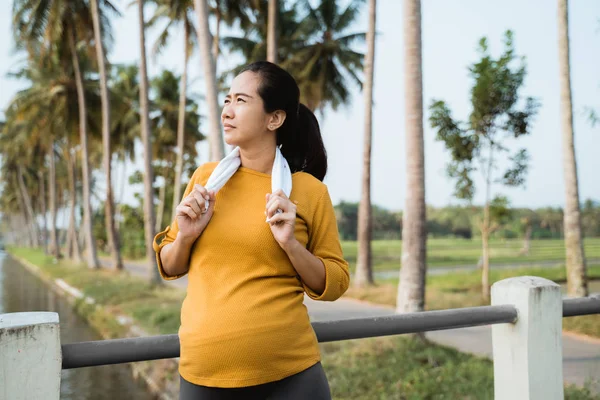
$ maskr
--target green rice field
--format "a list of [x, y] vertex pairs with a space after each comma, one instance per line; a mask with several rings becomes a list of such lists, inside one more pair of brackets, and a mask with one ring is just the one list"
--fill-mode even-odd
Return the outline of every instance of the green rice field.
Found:
[[[562, 262], [565, 258], [564, 239], [531, 240], [529, 255], [523, 255], [519, 253], [523, 245], [523, 240], [515, 239], [508, 240], [491, 240], [490, 245], [490, 264], [505, 264], [524, 265], [539, 262]], [[427, 267], [460, 267], [476, 265], [481, 255], [481, 239], [444, 239], [428, 239], [427, 244]], [[372, 242], [374, 270], [381, 271], [398, 269], [401, 265], [401, 254], [402, 242], [398, 240], [381, 240]], [[600, 259], [600, 238], [588, 238], [583, 241], [586, 259]], [[356, 263], [357, 251], [357, 241], [342, 241], [342, 247], [345, 257], [349, 262], [352, 271]]]

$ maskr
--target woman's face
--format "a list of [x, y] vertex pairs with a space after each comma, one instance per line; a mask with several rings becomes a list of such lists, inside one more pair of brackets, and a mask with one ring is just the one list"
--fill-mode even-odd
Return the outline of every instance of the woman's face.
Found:
[[262, 98], [258, 95], [258, 89], [260, 82], [259, 76], [255, 73], [250, 71], [246, 71], [236, 77], [233, 81], [230, 89], [225, 99], [221, 116], [221, 120], [224, 128], [226, 143], [233, 146], [239, 146], [243, 147], [249, 143], [264, 140], [265, 136], [272, 130], [273, 124], [272, 120], [273, 114], [265, 112]]

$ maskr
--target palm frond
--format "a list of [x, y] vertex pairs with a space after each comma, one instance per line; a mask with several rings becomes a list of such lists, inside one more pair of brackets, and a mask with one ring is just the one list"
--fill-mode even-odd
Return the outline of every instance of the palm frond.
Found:
[[226, 47], [231, 52], [236, 52], [240, 53], [247, 59], [251, 59], [254, 49], [258, 43], [248, 38], [228, 36], [226, 37], [222, 37], [220, 41], [222, 45]]
[[344, 47], [349, 47], [358, 42], [359, 43], [361, 44], [365, 42], [366, 38], [366, 33], [352, 33], [354, 34], [349, 34], [344, 36], [338, 37], [337, 36], [334, 40]]
[[365, 2], [364, 0], [353, 0], [339, 16], [336, 20], [335, 23], [334, 29], [339, 32], [342, 32], [352, 25], [351, 24], [355, 22], [357, 18], [360, 13], [361, 7], [363, 7]]
[[170, 21], [167, 25], [162, 31], [152, 47], [151, 53], [154, 60], [156, 61], [157, 58], [162, 52], [166, 47], [170, 38], [170, 34], [171, 28], [173, 24], [173, 21]]
[[111, 0], [100, 0], [100, 4], [99, 4], [101, 8], [102, 9], [108, 12], [114, 17], [120, 17], [122, 16], [122, 12], [115, 6]]
[[326, 31], [330, 31], [336, 29], [336, 21], [338, 17], [338, 7], [337, 0], [321, 0], [317, 9], [317, 13], [319, 16], [320, 22], [322, 26]]

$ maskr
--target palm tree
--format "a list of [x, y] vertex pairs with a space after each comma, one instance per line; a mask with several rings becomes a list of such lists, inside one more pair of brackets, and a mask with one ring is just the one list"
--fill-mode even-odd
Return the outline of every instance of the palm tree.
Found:
[[277, 0], [268, 0], [268, 24], [267, 47], [267, 61], [274, 63], [278, 63], [277, 56], [277, 12], [278, 4]]
[[371, 154], [372, 132], [373, 88], [376, 20], [376, 0], [369, 0], [369, 23], [367, 35], [367, 53], [365, 67], [365, 79], [364, 92], [365, 112], [364, 133], [363, 166], [362, 188], [358, 214], [358, 249], [356, 270], [354, 282], [356, 286], [361, 286], [373, 284], [371, 241], [371, 228], [372, 224], [371, 205]]
[[102, 33], [107, 31], [107, 26], [102, 26], [101, 21], [98, 0], [91, 0], [90, 4], [92, 13], [94, 35], [94, 39], [98, 64], [100, 81], [100, 90], [102, 106], [102, 132], [103, 164], [105, 172], [106, 186], [105, 215], [105, 220], [108, 243], [112, 256], [114, 269], [123, 270], [123, 262], [121, 257], [118, 233], [115, 226], [113, 193], [112, 188], [111, 165], [111, 155], [112, 157], [110, 138], [110, 99], [108, 89], [104, 47]]
[[396, 311], [400, 313], [422, 311], [425, 303], [426, 251], [426, 211], [425, 202], [423, 124], [422, 75], [421, 7], [420, 0], [404, 0], [405, 80], [406, 122], [405, 126], [406, 138], [407, 178], [406, 203], [403, 215], [402, 244], [402, 265], [400, 273]]
[[84, 77], [80, 67], [80, 57], [78, 49], [78, 42], [82, 41], [89, 46], [93, 38], [89, 29], [92, 25], [91, 12], [86, 2], [82, 0], [15, 0], [13, 7], [13, 30], [15, 34], [15, 41], [28, 50], [30, 59], [39, 57], [43, 60], [59, 59], [63, 66], [67, 68], [69, 58], [74, 72], [78, 100], [79, 122], [79, 132], [82, 155], [84, 227], [87, 246], [86, 262], [89, 268], [99, 268], [92, 228], [90, 196], [90, 178], [88, 148], [88, 128], [87, 117], [88, 113], [84, 87]]
[[144, 7], [144, 0], [137, 0], [139, 21], [141, 62], [140, 63], [140, 102], [141, 134], [143, 146], [144, 170], [144, 216], [146, 255], [147, 260], [151, 269], [149, 277], [151, 282], [155, 284], [161, 283], [161, 278], [157, 268], [154, 250], [152, 245], [155, 233], [154, 229], [155, 223], [155, 218], [153, 200], [153, 174], [151, 162], [152, 141], [150, 133], [149, 118], [148, 89], [148, 78], [146, 64], [145, 33]]
[[353, 43], [365, 41], [366, 33], [346, 33], [357, 17], [364, 0], [352, 0], [344, 9], [340, 9], [339, 0], [322, 0], [316, 8], [312, 7], [308, 0], [304, 0], [303, 4], [307, 14], [300, 24], [300, 29], [297, 33], [299, 39], [303, 39], [304, 44], [295, 49], [290, 58], [281, 62], [281, 66], [291, 71], [297, 80], [301, 90], [301, 101], [314, 111], [319, 107], [322, 111], [326, 105], [330, 105], [334, 110], [339, 106], [348, 102], [350, 95], [346, 82], [351, 79], [362, 89], [362, 82], [358, 75], [363, 69], [363, 54], [352, 49]]
[[218, 161], [224, 157], [224, 144], [221, 132], [219, 112], [217, 82], [215, 61], [211, 52], [211, 36], [209, 26], [207, 0], [194, 0], [198, 21], [197, 32], [201, 58], [203, 65], [204, 78], [206, 87], [206, 91], [205, 96], [208, 108], [209, 130], [209, 145], [210, 143], [209, 157], [211, 161]]
[[574, 140], [570, 76], [568, 18], [568, 0], [558, 0], [558, 44], [561, 94], [560, 92], [561, 104], [562, 133], [563, 149], [563, 161], [566, 199], [564, 213], [564, 227], [566, 252], [567, 290], [569, 295], [579, 297], [588, 295], [586, 264], [582, 236], [577, 170], [574, 146]]
[[[19, 245], [32, 246], [32, 236], [25, 215], [25, 211], [23, 208], [23, 203], [19, 195], [19, 191], [15, 176], [16, 164], [8, 164], [3, 157], [3, 162], [0, 167], [0, 171], [3, 178], [2, 190], [0, 192], [0, 207], [4, 216], [9, 219], [10, 227], [10, 234], [5, 237], [7, 243]], [[0, 143], [0, 153], [4, 157], [8, 154], [10, 154], [10, 150], [5, 143]]]
[[[181, 179], [183, 170], [183, 166], [186, 104], [187, 94], [187, 76], [188, 64], [192, 51], [196, 44], [197, 33], [192, 19], [193, 7], [192, 0], [159, 0], [155, 14], [147, 25], [153, 25], [159, 20], [165, 18], [169, 21], [167, 25], [162, 32], [154, 46], [153, 53], [158, 54], [164, 47], [168, 41], [171, 30], [170, 28], [178, 23], [183, 25], [184, 35], [184, 56], [183, 72], [181, 76], [179, 103], [178, 109], [177, 140], [177, 149], [176, 147], [177, 160], [175, 170], [174, 189], [174, 193], [172, 205], [172, 215], [175, 215], [175, 210], [181, 200]], [[156, 225], [160, 226], [162, 222], [162, 218], [157, 218]]]
[[[32, 87], [20, 91], [12, 100], [7, 110], [9, 117], [6, 134], [3, 140], [12, 141], [13, 146], [17, 146], [11, 152], [11, 156], [18, 155], [20, 164], [37, 170], [36, 176], [39, 183], [40, 212], [43, 222], [43, 232], [41, 236], [46, 251], [48, 251], [47, 234], [47, 216], [45, 174], [48, 173], [48, 185], [50, 212], [50, 253], [59, 259], [60, 251], [56, 228], [56, 208], [55, 163], [54, 147], [55, 137], [54, 131], [56, 124], [60, 119], [56, 113], [55, 100], [62, 95], [56, 92], [52, 83], [48, 78], [57, 79], [56, 70], [30, 68], [11, 75], [17, 77], [26, 77], [31, 79]], [[26, 192], [23, 196], [30, 218], [33, 210], [29, 208], [29, 196]], [[22, 182], [22, 167], [18, 166], [18, 183]], [[46, 158], [49, 164], [47, 169], [45, 165]], [[25, 186], [20, 186], [22, 191]]]
[[44, 252], [46, 255], [49, 254], [48, 247], [48, 234], [47, 216], [46, 193], [46, 189], [44, 173], [46, 171], [39, 170], [37, 174], [38, 178], [40, 211], [42, 218], [42, 240]]
[[[72, 69], [50, 58], [44, 61], [44, 66], [31, 63], [12, 76], [18, 78], [25, 79], [30, 82], [30, 86], [16, 94], [12, 100], [8, 109], [11, 116], [16, 116], [28, 124], [21, 128], [25, 131], [24, 135], [29, 138], [31, 144], [24, 145], [23, 148], [32, 148], [35, 143], [43, 147], [49, 165], [48, 172], [48, 190], [50, 194], [50, 206], [51, 222], [50, 229], [51, 247], [56, 258], [60, 256], [55, 222], [58, 209], [58, 197], [60, 191], [55, 190], [57, 173], [54, 165], [56, 161], [60, 162], [61, 158], [59, 150], [63, 146], [63, 156], [66, 160], [74, 148], [73, 143], [77, 140], [79, 128], [78, 105], [78, 98], [75, 80]], [[94, 106], [99, 103], [98, 87], [96, 82], [86, 79], [83, 85], [85, 99]], [[73, 217], [73, 223], [68, 229], [74, 229], [74, 211], [76, 200], [76, 192], [74, 187], [69, 192]], [[89, 113], [86, 117], [89, 124], [95, 120], [93, 113]], [[70, 170], [67, 165], [68, 175], [74, 179], [75, 170]], [[84, 61], [83, 68], [88, 68]], [[73, 254], [68, 251], [69, 257]]]
[[19, 192], [22, 200], [22, 204], [24, 204], [25, 215], [25, 219], [30, 227], [32, 240], [31, 242], [33, 247], [39, 247], [39, 228], [36, 221], [36, 217], [34, 211], [32, 207], [31, 199], [26, 187], [23, 175], [24, 175], [23, 168], [19, 165], [17, 168], [17, 180]]
[[139, 75], [139, 69], [137, 65], [115, 65], [111, 73], [109, 86], [112, 94], [111, 97], [112, 114], [111, 124], [112, 147], [118, 161], [124, 162], [128, 159], [131, 163], [135, 162], [135, 140], [140, 137], [140, 111], [139, 100], [140, 96]]
[[76, 228], [76, 219], [75, 219], [77, 203], [76, 193], [76, 158], [73, 152], [73, 150], [67, 139], [66, 147], [64, 148], [65, 160], [67, 164], [68, 191], [70, 195], [69, 198], [69, 224], [67, 234], [67, 256], [77, 264], [81, 263], [83, 258], [77, 237]]
[[209, 6], [209, 12], [214, 16], [216, 21], [215, 34], [213, 38], [212, 49], [212, 53], [215, 64], [215, 68], [218, 63], [220, 52], [220, 37], [221, 23], [225, 21], [225, 25], [232, 26], [235, 22], [239, 22], [239, 28], [243, 31], [247, 31], [253, 24], [251, 16], [252, 12], [256, 12], [260, 7], [261, 0], [212, 0]]
[[[32, 204], [33, 183], [37, 176], [32, 170], [39, 170], [39, 160], [35, 160], [32, 156], [34, 153], [38, 153], [38, 150], [31, 151], [33, 147], [39, 148], [40, 144], [35, 142], [34, 135], [28, 135], [30, 124], [24, 121], [21, 116], [14, 116], [9, 107], [7, 122], [6, 126], [3, 130], [3, 134], [0, 138], [0, 148], [3, 160], [2, 165], [2, 175], [11, 180], [13, 190], [20, 205], [22, 216], [28, 231], [29, 241], [32, 247], [39, 247], [40, 232], [37, 222], [37, 215]], [[34, 179], [31, 178], [32, 171]]]
[[76, 54], [75, 40], [73, 35], [70, 35], [69, 40], [72, 53], [72, 60], [75, 73], [75, 78], [77, 94], [79, 106], [80, 141], [81, 145], [83, 181], [83, 200], [84, 222], [85, 235], [87, 246], [86, 261], [89, 268], [97, 269], [101, 266], [98, 261], [95, 242], [92, 231], [92, 214], [90, 198], [91, 189], [90, 180], [88, 145], [87, 143], [88, 139], [87, 109], [83, 85], [83, 78], [80, 70], [78, 57]]
[[[111, 135], [113, 139], [113, 150], [117, 159], [122, 165], [122, 177], [120, 194], [123, 196], [125, 189], [127, 159], [131, 163], [135, 163], [135, 147], [136, 141], [140, 136], [140, 111], [139, 102], [140, 96], [139, 79], [139, 68], [134, 64], [130, 65], [115, 65], [111, 72], [110, 81], [111, 98], [114, 100], [111, 103], [113, 108], [112, 115], [112, 130]], [[116, 202], [119, 227], [124, 221], [123, 211], [126, 206], [122, 201], [122, 197]], [[121, 231], [122, 244], [124, 240], [125, 231]]]
[[[167, 195], [166, 185], [172, 178], [173, 165], [177, 162], [174, 159], [174, 149], [178, 143], [178, 133], [180, 118], [180, 108], [179, 77], [168, 71], [163, 71], [161, 75], [152, 80], [151, 85], [153, 95], [152, 107], [154, 116], [151, 122], [154, 134], [152, 157], [157, 174], [163, 177], [163, 183], [160, 187], [155, 229], [159, 230], [162, 225], [165, 208], [165, 199]], [[187, 171], [194, 160], [197, 156], [196, 144], [205, 138], [198, 129], [200, 118], [197, 105], [192, 99], [186, 98], [184, 105], [184, 114], [183, 118], [184, 128], [187, 133], [181, 154], [187, 154]], [[172, 190], [174, 202], [180, 203], [181, 183], [176, 184]], [[179, 185], [179, 193], [175, 192]], [[184, 165], [182, 156], [182, 170]]]
[[[364, 0], [352, 0], [344, 10], [340, 8], [337, 0], [323, 0], [317, 8], [313, 8], [308, 1], [290, 4], [279, 1], [276, 14], [278, 36], [277, 41], [276, 56], [278, 63], [295, 77], [301, 89], [301, 101], [314, 111], [318, 108], [324, 109], [328, 104], [334, 109], [349, 101], [348, 80], [354, 80], [360, 87], [362, 83], [358, 75], [363, 69], [363, 61], [364, 55], [354, 50], [352, 46], [365, 40], [366, 33], [345, 33], [357, 18]], [[222, 43], [228, 47], [230, 51], [241, 54], [244, 58], [243, 64], [231, 69], [226, 75], [236, 75], [244, 65], [251, 62], [267, 59], [268, 25], [268, 1], [259, 2], [261, 8], [256, 11], [254, 24], [246, 29], [243, 37], [224, 37]]]
[[[55, 145], [53, 139], [48, 148], [48, 156], [47, 156], [49, 165], [48, 172], [49, 205], [51, 226], [50, 231], [50, 250], [55, 258], [60, 258], [60, 244], [58, 238], [56, 223], [57, 223], [57, 208], [56, 165]], [[44, 181], [43, 177], [39, 180], [42, 182]], [[44, 210], [44, 212], [44, 222], [46, 219]]]
[[[268, 59], [267, 45], [269, 33], [268, 10], [268, 2], [264, 1], [258, 3], [258, 8], [254, 10], [255, 19], [243, 29], [245, 36], [226, 36], [220, 42], [227, 47], [231, 53], [239, 53], [244, 59], [243, 63], [233, 68], [225, 73], [225, 77], [238, 74], [241, 69], [247, 64], [256, 61]], [[289, 59], [293, 53], [304, 45], [306, 36], [300, 28], [300, 19], [298, 16], [297, 6], [288, 4], [283, 2], [276, 8], [279, 37], [277, 39], [276, 58], [279, 64]], [[245, 23], [243, 18], [239, 18], [241, 24]]]

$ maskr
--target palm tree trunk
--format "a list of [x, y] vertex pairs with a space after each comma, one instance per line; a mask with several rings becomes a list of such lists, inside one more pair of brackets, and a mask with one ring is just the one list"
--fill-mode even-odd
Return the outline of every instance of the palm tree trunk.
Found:
[[69, 31], [69, 42], [73, 66], [74, 68], [79, 110], [79, 125], [82, 157], [83, 191], [83, 200], [84, 222], [82, 227], [85, 231], [85, 237], [87, 246], [86, 261], [88, 268], [95, 269], [101, 268], [97, 256], [95, 242], [92, 229], [92, 215], [90, 199], [90, 180], [89, 161], [87, 141], [87, 110], [83, 87], [83, 78], [80, 70], [78, 57], [75, 42], [74, 32]]
[[56, 173], [54, 149], [53, 142], [49, 150], [49, 190], [50, 224], [50, 242], [51, 251], [55, 258], [61, 258], [60, 249], [60, 243], [58, 239], [56, 226], [57, 214], [56, 177]]
[[[16, 214], [10, 214], [9, 218], [11, 229], [6, 239], [9, 244], [16, 246], [20, 246], [27, 245], [28, 235], [26, 231], [24, 231], [24, 227], [27, 224], [20, 223], [23, 217], [22, 213], [17, 212]], [[25, 237], [26, 242], [23, 241]]]
[[268, 0], [268, 21], [267, 44], [267, 61], [274, 63], [278, 63], [277, 54], [277, 14], [278, 4], [277, 0]]
[[184, 46], [185, 58], [181, 80], [178, 116], [177, 139], [177, 153], [173, 196], [172, 213], [171, 215], [173, 219], [176, 213], [176, 208], [181, 200], [181, 178], [183, 170], [184, 135], [185, 133], [185, 115], [187, 92], [187, 69], [189, 57], [188, 43], [189, 41], [189, 30], [187, 24], [185, 24], [184, 33]]
[[210, 146], [209, 157], [211, 161], [220, 161], [224, 155], [224, 144], [221, 132], [218, 99], [215, 62], [211, 53], [211, 36], [209, 28], [208, 9], [207, 0], [194, 0], [195, 7], [198, 18], [198, 27], [197, 32], [200, 50], [200, 55], [203, 65], [204, 79], [206, 86], [206, 99], [208, 107], [209, 131], [209, 138]]
[[73, 260], [73, 246], [72, 239], [73, 231], [73, 227], [70, 219], [69, 222], [66, 232], [65, 245], [65, 251], [68, 258], [68, 259]]
[[15, 216], [14, 221], [15, 225], [13, 229], [14, 234], [13, 237], [13, 244], [20, 246], [26, 246], [30, 245], [30, 236], [28, 232], [27, 225], [26, 223], [23, 223], [24, 214], [21, 212]]
[[164, 181], [159, 190], [159, 195], [156, 220], [155, 231], [160, 231], [161, 229], [164, 213], [165, 203], [166, 189], [167, 181], [166, 176], [164, 180]]
[[115, 215], [112, 186], [111, 167], [111, 157], [112, 155], [110, 141], [110, 101], [107, 84], [105, 60], [105, 56], [101, 34], [101, 30], [98, 4], [98, 0], [91, 0], [91, 4], [96, 52], [98, 61], [100, 81], [100, 87], [102, 114], [103, 163], [105, 171], [106, 181], [105, 222], [109, 248], [110, 248], [114, 268], [118, 270], [123, 270], [123, 264], [120, 252], [120, 245], [118, 235], [115, 224]]
[[406, 137], [407, 177], [406, 204], [403, 216], [402, 243], [402, 262], [396, 311], [400, 313], [423, 311], [425, 302], [426, 250], [426, 227], [424, 151], [423, 134], [422, 63], [421, 16], [421, 5], [420, 0], [404, 0], [405, 71]]
[[24, 211], [22, 214], [22, 224], [23, 230], [26, 235], [27, 239], [27, 245], [30, 247], [35, 247], [34, 240], [35, 242], [35, 238], [30, 222], [29, 224], [29, 219]]
[[123, 164], [123, 168], [121, 176], [123, 177], [123, 178], [121, 182], [121, 188], [117, 207], [118, 211], [119, 219], [118, 224], [118, 228], [119, 232], [121, 230], [122, 216], [122, 212], [124, 204], [123, 203], [123, 197], [125, 189], [125, 184], [127, 175], [126, 174], [126, 162], [124, 159]]
[[572, 99], [570, 77], [568, 18], [568, 0], [558, 0], [558, 41], [560, 81], [561, 91], [560, 95], [561, 101], [561, 114], [562, 128], [563, 162], [566, 199], [564, 213], [564, 225], [566, 256], [567, 292], [569, 296], [579, 297], [588, 295], [586, 263], [583, 245], [578, 185], [577, 169], [574, 145], [574, 138], [572, 108]]
[[152, 244], [154, 239], [155, 231], [154, 232], [155, 219], [153, 199], [153, 172], [151, 162], [152, 149], [149, 122], [148, 93], [148, 79], [146, 63], [145, 35], [143, 6], [144, 0], [137, 0], [139, 21], [141, 62], [140, 65], [140, 95], [141, 133], [143, 146], [144, 168], [144, 214], [146, 257], [150, 268], [149, 275], [150, 282], [157, 284], [161, 283], [161, 279], [156, 262], [155, 255]]
[[41, 237], [44, 250], [45, 254], [49, 253], [47, 222], [46, 192], [45, 185], [45, 180], [43, 171], [40, 170], [38, 173], [38, 178], [40, 190], [40, 206], [42, 217], [42, 233]]
[[77, 263], [81, 263], [83, 258], [82, 259], [81, 249], [79, 244], [76, 226], [77, 197], [76, 186], [76, 157], [71, 152], [70, 148], [66, 150], [67, 159], [68, 181], [70, 197], [69, 198], [70, 206], [69, 225], [69, 229], [67, 241], [68, 245], [71, 250], [69, 253], [69, 257]]
[[16, 225], [14, 229], [16, 233], [15, 238], [15, 244], [18, 246], [33, 247], [32, 236], [31, 230], [28, 221], [25, 210], [21, 207], [20, 213], [16, 217]]
[[27, 235], [19, 235], [27, 237], [27, 246], [34, 247], [35, 236], [33, 232], [33, 229], [29, 221], [27, 208], [25, 206], [25, 201], [21, 187], [18, 177], [19, 172], [18, 170], [14, 176], [13, 174], [13, 185], [16, 191], [16, 194], [18, 198], [18, 204], [20, 209], [20, 213], [19, 217], [23, 220], [19, 224], [22, 232]]
[[[215, 34], [212, 41], [212, 49], [211, 53], [212, 53], [215, 65], [215, 72], [218, 61], [220, 52], [219, 42], [220, 40], [220, 30], [222, 18], [219, 7], [218, 1], [217, 0], [216, 15], [215, 14], [216, 23]], [[187, 52], [187, 45], [186, 47], [186, 54]]]
[[85, 221], [82, 221], [79, 227], [79, 228], [78, 232], [76, 229], [77, 234], [75, 240], [76, 238], [77, 243], [82, 250], [82, 261], [83, 259], [83, 248], [85, 248], [86, 236]]
[[32, 245], [35, 247], [39, 247], [39, 229], [37, 225], [36, 216], [32, 204], [31, 199], [28, 192], [24, 182], [23, 173], [22, 167], [18, 166], [18, 181], [20, 189], [25, 206], [26, 213], [28, 218], [31, 229], [32, 235]]
[[75, 222], [76, 221], [72, 221], [74, 222], [72, 226], [71, 245], [73, 249], [73, 258], [72, 258], [74, 262], [79, 264], [83, 262], [83, 256], [77, 232], [77, 226]]
[[358, 253], [356, 271], [354, 282], [357, 287], [373, 284], [371, 240], [372, 230], [371, 185], [371, 159], [372, 137], [372, 117], [374, 66], [375, 35], [376, 21], [376, 0], [369, 0], [369, 25], [367, 35], [367, 54], [365, 60], [365, 78], [364, 89], [365, 115], [363, 161], [363, 170], [361, 198], [358, 213]]

